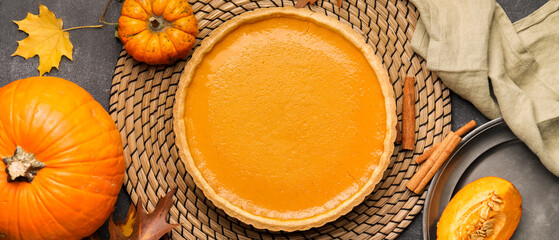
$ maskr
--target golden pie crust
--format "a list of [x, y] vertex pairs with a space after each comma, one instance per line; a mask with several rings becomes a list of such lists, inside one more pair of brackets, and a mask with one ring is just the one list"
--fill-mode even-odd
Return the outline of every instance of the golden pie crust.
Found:
[[[187, 171], [209, 199], [229, 215], [258, 228], [288, 231], [304, 230], [330, 222], [347, 213], [373, 191], [387, 167], [394, 147], [396, 118], [394, 93], [385, 68], [370, 46], [348, 26], [330, 17], [304, 9], [286, 7], [254, 10], [235, 17], [213, 31], [196, 50], [181, 76], [173, 108], [175, 141]], [[316, 43], [324, 57], [308, 53], [314, 49], [298, 50], [304, 45], [310, 46]], [[291, 61], [297, 66], [289, 68]]]

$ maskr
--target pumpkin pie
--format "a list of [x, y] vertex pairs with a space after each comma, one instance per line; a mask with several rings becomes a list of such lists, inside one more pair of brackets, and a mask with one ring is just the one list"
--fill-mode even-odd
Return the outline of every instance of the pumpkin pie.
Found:
[[206, 38], [188, 63], [180, 79], [174, 109], [174, 130], [181, 159], [197, 185], [212, 202], [231, 216], [259, 228], [288, 231], [303, 230], [322, 225], [348, 212], [374, 190], [375, 186], [381, 179], [392, 155], [396, 123], [394, 94], [385, 69], [371, 47], [349, 27], [334, 19], [305, 9], [285, 8], [271, 8], [257, 10], [239, 15], [213, 31], [210, 37]]

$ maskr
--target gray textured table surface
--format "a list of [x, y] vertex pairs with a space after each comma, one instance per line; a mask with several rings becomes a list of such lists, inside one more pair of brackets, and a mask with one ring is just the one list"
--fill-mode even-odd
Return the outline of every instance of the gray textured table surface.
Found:
[[[38, 75], [38, 57], [26, 60], [20, 57], [11, 57], [17, 46], [17, 41], [24, 39], [28, 35], [18, 30], [17, 25], [11, 21], [25, 19], [27, 12], [38, 14], [39, 4], [45, 5], [59, 18], [63, 19], [65, 28], [86, 25], [96, 25], [107, 1], [75, 0], [70, 1], [54, 0], [1, 0], [0, 5], [0, 71], [0, 87], [19, 79]], [[108, 110], [111, 81], [114, 69], [122, 45], [118, 39], [114, 38], [114, 27], [106, 26], [101, 29], [83, 29], [70, 32], [70, 38], [74, 46], [74, 61], [63, 58], [59, 66], [60, 70], [54, 70], [45, 75], [61, 77], [73, 81], [88, 91], [99, 102]], [[453, 130], [473, 119], [480, 124], [488, 121], [473, 106], [456, 95], [452, 94], [452, 120]], [[548, 0], [498, 0], [512, 21], [516, 21], [530, 14], [544, 4]], [[422, 214], [419, 214], [406, 230], [402, 233], [398, 239], [422, 239]], [[115, 214], [117, 218], [123, 218], [130, 202], [128, 195], [122, 190], [115, 208]], [[109, 8], [105, 18], [107, 22], [117, 22], [120, 13], [121, 3], [113, 1]], [[108, 239], [108, 234], [105, 225], [99, 231], [103, 239]]]

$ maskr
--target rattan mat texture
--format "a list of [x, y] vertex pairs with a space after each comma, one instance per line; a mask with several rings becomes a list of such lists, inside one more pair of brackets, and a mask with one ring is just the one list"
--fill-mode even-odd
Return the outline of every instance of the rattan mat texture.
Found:
[[[416, 107], [416, 150], [403, 152], [397, 144], [390, 162], [382, 180], [371, 195], [351, 212], [321, 227], [299, 232], [273, 232], [254, 228], [226, 215], [222, 210], [215, 207], [196, 186], [191, 176], [186, 171], [175, 146], [172, 122], [172, 109], [179, 79], [188, 59], [169, 66], [151, 66], [135, 61], [123, 49], [117, 62], [112, 83], [110, 102], [110, 113], [117, 125], [123, 140], [127, 167], [124, 185], [134, 204], [141, 198], [151, 212], [159, 198], [163, 196], [172, 188], [177, 187], [176, 202], [170, 211], [169, 222], [182, 224], [171, 232], [171, 239], [395, 239], [422, 209], [426, 193], [415, 195], [404, 186], [418, 167], [411, 159], [422, 153], [425, 148], [440, 140], [451, 128], [450, 102], [449, 91], [438, 78], [426, 70], [424, 60], [414, 54], [410, 47], [410, 42], [419, 13], [409, 1], [383, 0], [344, 0], [340, 10], [336, 5], [336, 0], [322, 0], [309, 7], [313, 11], [326, 14], [352, 26], [355, 31], [363, 35], [374, 48], [388, 70], [396, 94], [398, 119], [401, 119], [402, 85], [404, 74], [415, 76], [417, 96]], [[232, 1], [214, 0], [190, 1], [199, 23], [200, 32], [197, 38], [196, 46], [217, 27], [239, 14], [259, 8], [294, 6], [294, 1], [268, 0], [261, 1], [239, 0]]]

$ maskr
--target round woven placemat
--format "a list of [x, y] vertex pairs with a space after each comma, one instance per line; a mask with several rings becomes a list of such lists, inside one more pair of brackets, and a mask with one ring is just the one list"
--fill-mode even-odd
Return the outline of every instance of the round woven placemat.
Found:
[[[321, 227], [292, 233], [267, 231], [254, 228], [226, 215], [222, 210], [215, 207], [196, 186], [179, 158], [172, 128], [172, 110], [178, 82], [187, 60], [180, 61], [170, 66], [149, 66], [135, 61], [123, 49], [118, 60], [112, 83], [110, 103], [110, 113], [119, 128], [124, 144], [127, 167], [124, 185], [134, 204], [141, 198], [151, 212], [159, 199], [171, 188], [177, 187], [176, 204], [171, 208], [169, 222], [182, 224], [171, 232], [172, 239], [358, 239], [395, 239], [422, 209], [426, 193], [415, 195], [404, 186], [416, 170], [417, 166], [411, 159], [433, 143], [441, 140], [441, 136], [450, 131], [451, 116], [449, 91], [438, 78], [425, 69], [424, 60], [414, 54], [410, 47], [410, 42], [418, 16], [417, 9], [407, 1], [388, 0], [356, 0], [344, 1], [341, 10], [337, 8], [335, 0], [322, 0], [309, 8], [313, 11], [326, 14], [352, 26], [355, 31], [363, 35], [374, 48], [388, 70], [396, 94], [398, 118], [401, 119], [402, 85], [404, 74], [416, 77], [417, 100], [416, 105], [416, 135], [417, 143], [415, 151], [401, 151], [400, 145], [396, 145], [390, 164], [376, 190], [361, 204], [337, 220]], [[212, 0], [199, 0], [191, 3], [199, 23], [200, 32], [197, 38], [196, 46], [217, 27], [229, 19], [244, 12], [259, 8], [293, 6], [294, 2], [290, 0], [267, 0], [261, 1], [239, 0], [234, 1]]]

